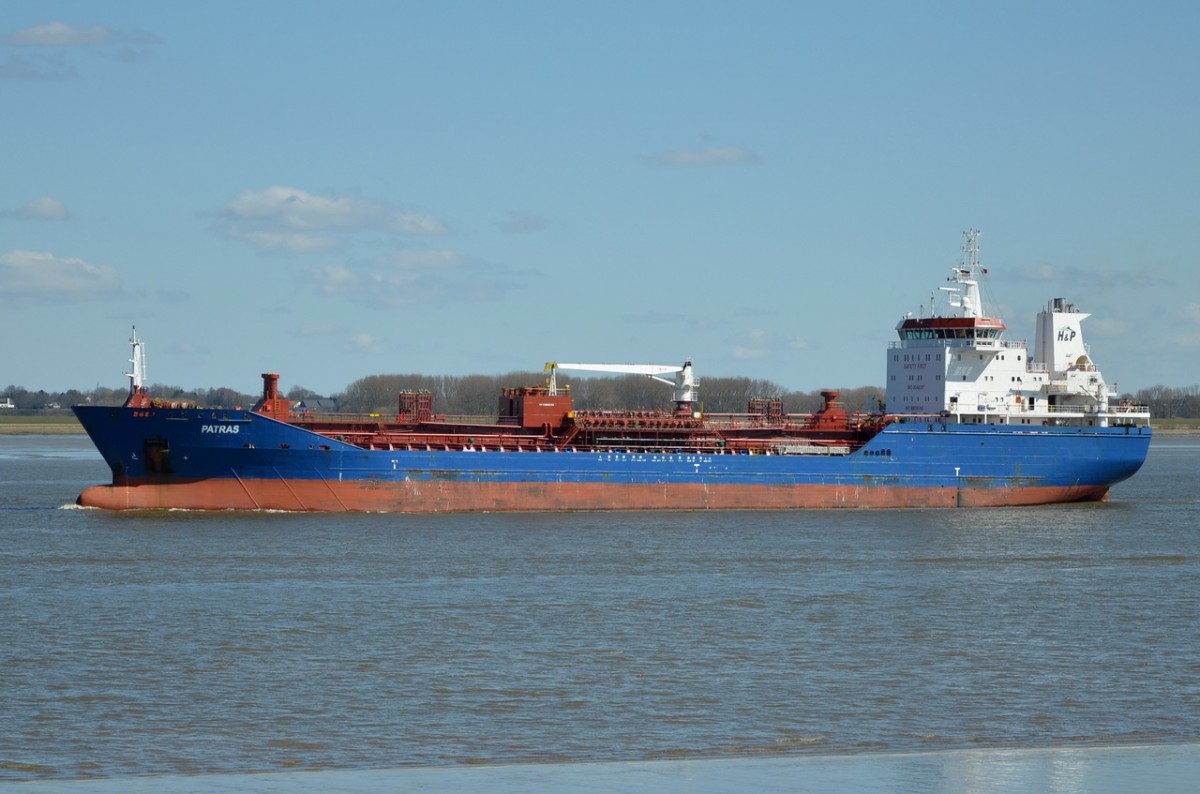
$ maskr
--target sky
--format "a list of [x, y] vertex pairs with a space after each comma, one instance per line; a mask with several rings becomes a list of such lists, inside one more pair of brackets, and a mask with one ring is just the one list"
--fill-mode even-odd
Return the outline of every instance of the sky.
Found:
[[961, 259], [962, 231], [977, 227], [990, 309], [1032, 346], [1035, 315], [1054, 296], [1093, 314], [1083, 325], [1095, 361], [1120, 391], [1197, 384], [1200, 361], [1200, 5], [1193, 2], [651, 2], [547, 0], [403, 2], [6, 0], [0, 13], [0, 386], [61, 390], [126, 387], [131, 327], [146, 341], [148, 382], [258, 393], [263, 371], [280, 372], [282, 385], [333, 395], [364, 376], [399, 373], [458, 375], [540, 371], [546, 362], [676, 364], [693, 359], [702, 390], [704, 376], [760, 377], [797, 391], [884, 385], [885, 350], [905, 312], [917, 312]]

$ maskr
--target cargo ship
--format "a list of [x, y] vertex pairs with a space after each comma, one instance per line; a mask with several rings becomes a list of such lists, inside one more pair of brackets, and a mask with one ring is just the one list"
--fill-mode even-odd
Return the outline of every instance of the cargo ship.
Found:
[[[965, 233], [964, 255], [928, 306], [901, 318], [886, 352], [886, 398], [881, 410], [848, 412], [836, 391], [823, 392], [824, 406], [813, 414], [786, 414], [779, 399], [752, 399], [742, 413], [705, 413], [691, 360], [678, 365], [549, 363], [543, 383], [500, 389], [496, 415], [471, 419], [441, 416], [426, 391], [399, 392], [394, 415], [322, 415], [299, 410], [280, 393], [278, 373], [264, 373], [261, 399], [251, 408], [208, 408], [156, 399], [144, 386], [144, 344], [133, 332], [129, 397], [121, 407], [77, 406], [73, 410], [112, 471], [112, 482], [88, 488], [77, 499], [81, 506], [110, 509], [154, 509], [400, 512], [990, 507], [1104, 500], [1112, 486], [1136, 473], [1146, 458], [1152, 435], [1148, 408], [1118, 399], [1091, 359], [1081, 331], [1087, 314], [1056, 297], [1037, 316], [1035, 345], [1004, 339], [1005, 323], [982, 305], [977, 230]], [[659, 409], [609, 410], [575, 408], [570, 390], [557, 384], [562, 371], [635, 374], [661, 381], [674, 391]]]

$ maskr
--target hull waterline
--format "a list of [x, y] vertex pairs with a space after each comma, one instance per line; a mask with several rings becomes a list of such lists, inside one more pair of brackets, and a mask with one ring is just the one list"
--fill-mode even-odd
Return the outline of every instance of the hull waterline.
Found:
[[80, 494], [78, 505], [111, 510], [176, 509], [199, 510], [263, 510], [313, 512], [385, 512], [392, 513], [641, 510], [768, 510], [858, 508], [972, 508], [1033, 505], [1105, 500], [1108, 486], [997, 488], [948, 487], [922, 488], [883, 486], [667, 486], [616, 484], [518, 484], [391, 483], [378, 485], [272, 480], [202, 480], [168, 484], [149, 483], [93, 486]]

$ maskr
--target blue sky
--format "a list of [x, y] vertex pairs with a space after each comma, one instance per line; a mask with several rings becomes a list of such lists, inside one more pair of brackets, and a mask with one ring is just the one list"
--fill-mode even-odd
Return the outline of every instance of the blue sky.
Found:
[[884, 384], [884, 351], [903, 312], [916, 311], [960, 259], [961, 231], [978, 227], [989, 296], [1015, 339], [1032, 338], [1035, 314], [1051, 297], [1064, 297], [1094, 316], [1084, 324], [1094, 358], [1122, 391], [1200, 382], [1200, 283], [1196, 233], [1200, 200], [1200, 4], [1182, 2], [828, 3], [772, 2], [72, 2], [9, 0], [0, 16], [0, 308], [0, 384], [55, 390], [123, 385], [130, 325], [147, 341], [149, 380], [191, 388], [225, 386], [255, 393], [263, 371], [282, 372], [282, 384], [332, 394], [365, 375], [407, 372], [459, 375], [541, 369], [545, 361], [695, 363], [702, 390], [705, 375], [766, 378], [795, 390]]

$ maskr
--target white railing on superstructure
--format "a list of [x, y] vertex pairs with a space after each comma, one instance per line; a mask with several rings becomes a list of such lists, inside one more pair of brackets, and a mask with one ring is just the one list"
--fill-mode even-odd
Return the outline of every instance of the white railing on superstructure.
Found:
[[[981, 347], [998, 347], [1006, 349], [1027, 349], [1026, 340], [992, 340], [973, 338], [924, 338], [916, 340], [893, 340], [888, 343], [888, 349], [907, 348], [916, 351], [933, 347], [955, 348], [976, 346]], [[923, 345], [913, 345], [912, 342], [935, 343]]]

